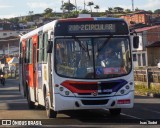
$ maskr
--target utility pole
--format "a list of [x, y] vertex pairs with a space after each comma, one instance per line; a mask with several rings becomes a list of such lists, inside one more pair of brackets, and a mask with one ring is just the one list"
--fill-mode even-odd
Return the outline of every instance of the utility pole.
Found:
[[132, 11], [134, 11], [134, 0], [132, 0]]
[[70, 0], [68, 0], [69, 6], [69, 10], [68, 10], [70, 14]]
[[62, 11], [64, 14], [64, 6], [63, 8], [64, 1], [62, 0]]
[[86, 6], [85, 0], [84, 1], [84, 11], [85, 9], [85, 4]]
[[75, 0], [76, 12], [77, 10], [77, 0]]

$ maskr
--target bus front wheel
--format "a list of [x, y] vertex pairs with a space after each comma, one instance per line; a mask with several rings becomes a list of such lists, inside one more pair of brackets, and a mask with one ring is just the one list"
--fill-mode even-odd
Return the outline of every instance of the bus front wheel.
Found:
[[120, 115], [121, 112], [121, 108], [115, 108], [113, 109], [109, 109], [110, 114], [113, 115]]
[[48, 117], [51, 118], [56, 118], [57, 114], [57, 112], [50, 108], [50, 103], [48, 98], [46, 98], [45, 101], [45, 106], [47, 114]]

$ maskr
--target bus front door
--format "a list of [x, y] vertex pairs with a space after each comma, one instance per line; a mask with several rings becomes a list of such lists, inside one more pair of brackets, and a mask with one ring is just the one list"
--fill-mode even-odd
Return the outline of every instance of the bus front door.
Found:
[[37, 48], [36, 44], [33, 44], [33, 79], [34, 93], [35, 101], [37, 101], [38, 96], [37, 89], [38, 91], [37, 80], [37, 70], [38, 72], [37, 65]]

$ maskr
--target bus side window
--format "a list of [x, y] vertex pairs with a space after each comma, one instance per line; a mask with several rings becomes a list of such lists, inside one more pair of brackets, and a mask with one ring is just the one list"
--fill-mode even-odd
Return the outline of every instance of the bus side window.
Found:
[[33, 46], [32, 39], [29, 39], [29, 55], [28, 60], [29, 58], [28, 62], [31, 63], [32, 63], [32, 53], [33, 49], [32, 51]]
[[43, 37], [44, 36], [40, 35], [38, 37], [38, 63], [42, 63], [43, 57], [43, 48], [42, 50], [43, 44]]
[[43, 59], [44, 63], [47, 63], [47, 53], [48, 39], [48, 33], [44, 33], [43, 39], [44, 38], [43, 40], [44, 44], [44, 49], [42, 50], [44, 50], [43, 54], [44, 52]]
[[29, 40], [28, 38], [26, 45], [26, 50], [25, 59], [25, 63], [29, 63]]

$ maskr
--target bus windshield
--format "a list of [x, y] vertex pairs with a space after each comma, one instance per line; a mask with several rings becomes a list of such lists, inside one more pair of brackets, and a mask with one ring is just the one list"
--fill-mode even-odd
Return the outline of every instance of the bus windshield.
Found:
[[118, 37], [108, 36], [110, 37], [89, 37], [81, 38], [83, 37], [71, 38], [56, 38], [55, 41], [55, 70], [57, 74], [63, 77], [66, 77], [80, 79], [103, 79], [122, 76], [128, 74], [131, 70], [131, 55], [130, 51], [129, 38], [126, 36], [120, 37], [116, 36]]

